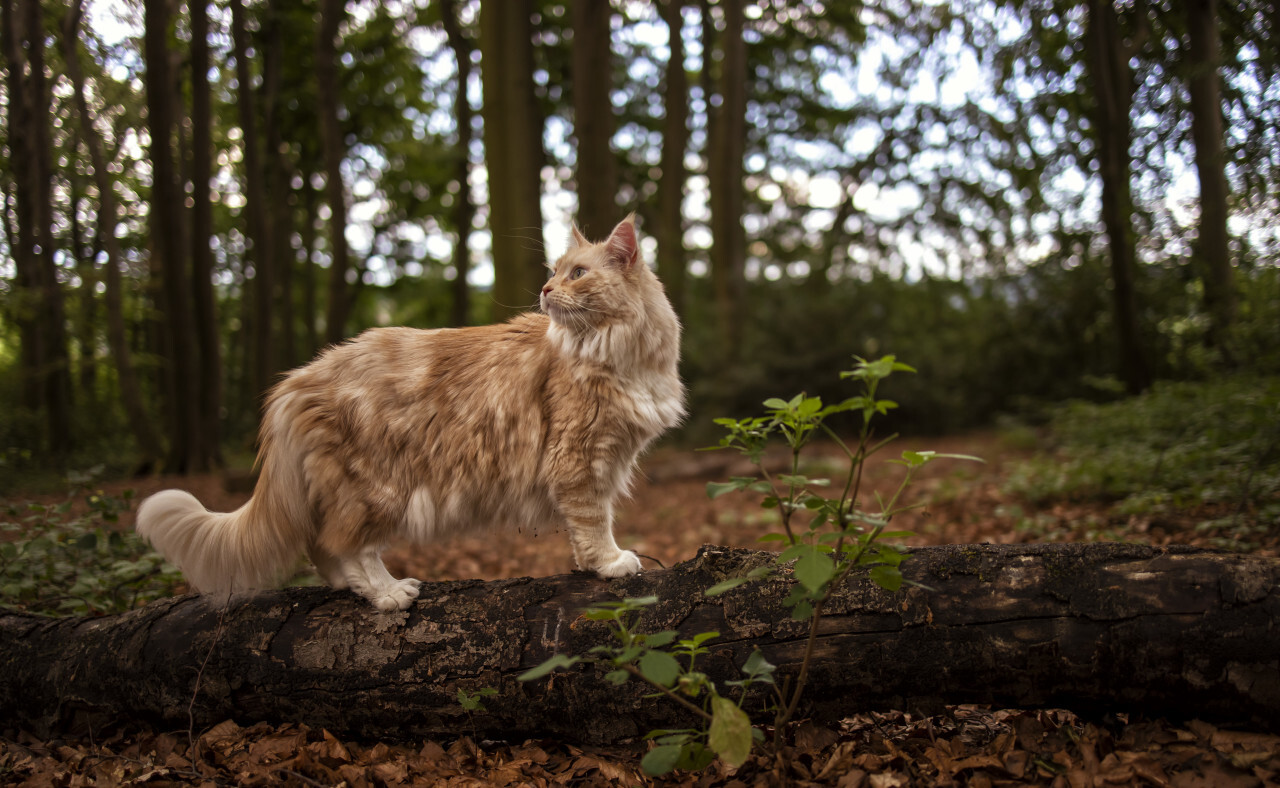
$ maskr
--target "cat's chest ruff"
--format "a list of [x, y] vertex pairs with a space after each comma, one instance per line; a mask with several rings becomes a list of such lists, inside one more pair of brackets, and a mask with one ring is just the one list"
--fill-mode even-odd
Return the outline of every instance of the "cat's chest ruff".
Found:
[[634, 427], [646, 442], [679, 423], [684, 414], [682, 389], [677, 376], [647, 370], [626, 375], [594, 365], [578, 364], [571, 371], [571, 379], [577, 391], [589, 391], [594, 400], [593, 411], [605, 410], [612, 411], [622, 421]]

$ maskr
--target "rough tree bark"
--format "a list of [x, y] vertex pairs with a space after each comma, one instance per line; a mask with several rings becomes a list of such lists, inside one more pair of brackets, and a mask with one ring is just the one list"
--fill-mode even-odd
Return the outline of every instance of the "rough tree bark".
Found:
[[688, 170], [684, 161], [688, 146], [689, 84], [682, 31], [685, 0], [665, 0], [660, 5], [660, 13], [667, 28], [669, 55], [663, 91], [665, 114], [662, 124], [663, 143], [660, 161], [661, 178], [657, 190], [657, 220], [654, 234], [657, 241], [658, 255], [658, 272], [665, 286], [670, 301], [678, 316], [684, 318], [686, 303], [687, 266], [684, 244], [683, 203]]
[[1129, 62], [1141, 47], [1124, 39], [1117, 10], [1111, 0], [1089, 0], [1086, 33], [1086, 65], [1094, 95], [1092, 106], [1097, 166], [1102, 189], [1101, 212], [1108, 240], [1113, 289], [1113, 306], [1119, 345], [1119, 371], [1129, 393], [1138, 394], [1151, 387], [1152, 375], [1141, 339], [1136, 284], [1138, 268], [1131, 182], [1132, 107], [1135, 77]]
[[[179, 597], [111, 618], [55, 620], [12, 614], [0, 616], [0, 708], [5, 718], [41, 734], [132, 718], [188, 728], [188, 706], [197, 728], [222, 721], [298, 721], [353, 736], [404, 739], [472, 731], [500, 738], [542, 734], [592, 742], [613, 741], [684, 723], [677, 709], [634, 681], [619, 689], [602, 679], [605, 670], [583, 666], [523, 685], [515, 677], [557, 652], [582, 654], [609, 638], [604, 626], [577, 617], [587, 604], [654, 593], [661, 601], [647, 612], [642, 630], [676, 629], [685, 636], [714, 629], [722, 634], [699, 666], [717, 679], [731, 678], [756, 647], [786, 675], [797, 671], [808, 625], [793, 621], [782, 602], [790, 588], [785, 578], [744, 586], [710, 600], [701, 590], [773, 559], [769, 553], [706, 547], [695, 559], [675, 567], [609, 583], [585, 575], [426, 584], [419, 602], [403, 613], [379, 614], [350, 593], [317, 588], [295, 588], [222, 602], [201, 596]], [[1280, 706], [1280, 560], [1177, 548], [1113, 545], [950, 546], [915, 549], [903, 574], [919, 585], [892, 594], [854, 576], [830, 602], [820, 628], [804, 714], [826, 721], [876, 707], [936, 711], [942, 703], [971, 702], [1215, 719], [1276, 728]], [[495, 687], [485, 710], [468, 717], [458, 703], [457, 692]]]
[[346, 277], [350, 266], [350, 252], [345, 235], [348, 207], [341, 166], [346, 150], [339, 114], [340, 103], [337, 34], [346, 15], [346, 0], [322, 0], [316, 46], [316, 74], [321, 137], [326, 180], [325, 195], [331, 211], [329, 223], [330, 260], [329, 277], [329, 298], [326, 322], [326, 338], [329, 343], [337, 343], [346, 338], [346, 325], [353, 299]]
[[1229, 338], [1236, 311], [1236, 290], [1231, 257], [1228, 223], [1230, 192], [1224, 169], [1225, 160], [1221, 76], [1222, 60], [1218, 0], [1193, 0], [1185, 5], [1188, 35], [1188, 69], [1187, 82], [1196, 167], [1200, 188], [1198, 235], [1191, 251], [1204, 281], [1204, 305], [1209, 318], [1208, 341], [1229, 365], [1234, 363]]
[[463, 32], [455, 0], [445, 0], [441, 4], [442, 23], [451, 49], [454, 55], [457, 71], [454, 104], [457, 134], [454, 152], [454, 179], [458, 184], [458, 192], [449, 214], [456, 234], [453, 253], [454, 279], [452, 285], [451, 325], [462, 327], [470, 324], [470, 290], [468, 280], [470, 265], [469, 241], [476, 213], [470, 185], [471, 157], [470, 149], [474, 134], [472, 124], [474, 113], [468, 95], [473, 65], [471, 58], [475, 45]]
[[541, 205], [541, 170], [545, 157], [542, 146], [543, 122], [533, 83], [534, 62], [532, 4], [529, 0], [501, 2], [486, 0], [480, 5], [480, 30], [483, 136], [489, 191], [488, 225], [492, 236], [492, 260], [495, 278], [491, 292], [493, 321], [505, 320], [535, 304], [546, 276]]
[[617, 169], [611, 145], [616, 126], [611, 99], [613, 69], [611, 21], [613, 14], [611, 4], [590, 0], [575, 0], [571, 6], [573, 36], [572, 49], [572, 86], [574, 102], [574, 136], [577, 142], [577, 166], [575, 175], [578, 189], [577, 224], [588, 238], [605, 238], [618, 219], [617, 191], [618, 187]]

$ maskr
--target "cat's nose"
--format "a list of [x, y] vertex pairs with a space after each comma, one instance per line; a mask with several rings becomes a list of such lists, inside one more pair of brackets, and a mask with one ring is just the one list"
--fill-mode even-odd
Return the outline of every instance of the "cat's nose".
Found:
[[553, 289], [552, 285], [548, 284], [542, 288], [541, 294], [545, 295], [549, 294]]

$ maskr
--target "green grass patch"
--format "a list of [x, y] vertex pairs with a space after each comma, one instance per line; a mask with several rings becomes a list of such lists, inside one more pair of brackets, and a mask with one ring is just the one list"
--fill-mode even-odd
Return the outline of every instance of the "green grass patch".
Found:
[[1033, 503], [1064, 499], [1112, 501], [1120, 514], [1160, 513], [1176, 510], [1215, 511], [1218, 519], [1202, 523], [1203, 528], [1275, 528], [1280, 522], [1280, 378], [1237, 377], [1198, 383], [1160, 383], [1145, 395], [1105, 404], [1071, 402], [1055, 410], [1050, 423], [1055, 448], [1020, 466], [1010, 476], [1005, 490]]

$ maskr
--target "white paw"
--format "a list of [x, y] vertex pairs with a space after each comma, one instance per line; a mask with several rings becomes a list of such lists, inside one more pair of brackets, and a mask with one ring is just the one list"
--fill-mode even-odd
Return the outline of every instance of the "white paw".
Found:
[[597, 567], [595, 571], [602, 578], [619, 578], [639, 573], [642, 568], [640, 558], [633, 551], [619, 551], [615, 558]]
[[407, 609], [418, 596], [421, 581], [411, 578], [404, 578], [380, 589], [374, 595], [370, 596], [370, 600], [380, 611], [387, 612]]

